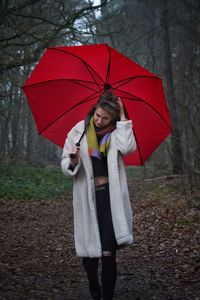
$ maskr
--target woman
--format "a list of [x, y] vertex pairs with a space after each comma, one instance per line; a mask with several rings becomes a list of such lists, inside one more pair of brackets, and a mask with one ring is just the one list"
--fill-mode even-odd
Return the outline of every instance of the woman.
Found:
[[[132, 121], [128, 119], [121, 99], [109, 91], [103, 93], [86, 118], [87, 121], [82, 121], [72, 128], [67, 137], [64, 148], [61, 165], [64, 174], [74, 176], [73, 197], [74, 221], [75, 245], [77, 255], [83, 257], [83, 263], [89, 282], [90, 293], [93, 299], [101, 299], [101, 290], [98, 278], [98, 270], [99, 258], [101, 258], [102, 268], [102, 277], [101, 275], [103, 299], [108, 300], [113, 299], [117, 271], [116, 262], [116, 249], [133, 243], [132, 230], [132, 213], [127, 184], [125, 169], [121, 155], [127, 154], [134, 151], [136, 144], [132, 129]], [[80, 138], [85, 129], [85, 132], [80, 147], [74, 146]]]

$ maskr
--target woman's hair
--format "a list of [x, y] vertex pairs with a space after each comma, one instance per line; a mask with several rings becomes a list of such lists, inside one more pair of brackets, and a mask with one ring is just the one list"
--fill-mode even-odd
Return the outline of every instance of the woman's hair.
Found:
[[94, 115], [96, 109], [100, 107], [101, 108], [108, 112], [112, 117], [113, 122], [119, 121], [120, 119], [120, 109], [119, 105], [117, 101], [117, 96], [111, 91], [104, 91], [104, 92], [99, 98], [95, 105], [93, 105], [87, 116], [87, 118], [89, 118], [93, 115]]

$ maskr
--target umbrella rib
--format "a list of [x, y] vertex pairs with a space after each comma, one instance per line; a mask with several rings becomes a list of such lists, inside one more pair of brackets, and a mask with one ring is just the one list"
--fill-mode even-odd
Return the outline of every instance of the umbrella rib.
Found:
[[133, 129], [134, 135], [136, 142], [138, 151], [141, 164], [142, 166], [144, 163], [144, 161], [143, 161], [140, 149], [137, 137], [134, 127], [134, 124], [132, 128]]
[[134, 99], [136, 101], [140, 101], [144, 103], [148, 106], [153, 110], [154, 110], [156, 114], [158, 114], [163, 121], [168, 127], [171, 131], [172, 129], [172, 127], [170, 126], [159, 112], [160, 111], [158, 111], [151, 105], [144, 100], [140, 98], [139, 98], [136, 96], [129, 93], [122, 91], [124, 90], [116, 89], [117, 90], [126, 94], [130, 95], [130, 98], [128, 98], [121, 96], [121, 98], [125, 98], [130, 100]]
[[[141, 75], [139, 76], [135, 76], [129, 77], [125, 79], [118, 81], [112, 84], [112, 85], [113, 89], [117, 89], [122, 86], [138, 78], [143, 78], [148, 77], [146, 78], [151, 78], [160, 79], [156, 76]], [[119, 84], [119, 83], [121, 84], [116, 87], [113, 87], [115, 84]]]
[[[84, 60], [83, 62], [87, 69], [90, 74], [90, 75], [93, 79], [100, 90], [100, 88], [98, 82], [96, 81], [88, 65]], [[96, 72], [95, 71], [95, 73], [96, 73]]]
[[50, 49], [66, 53], [75, 57], [82, 61], [82, 62], [86, 67], [92, 77], [95, 81], [97, 83], [93, 76], [89, 70], [90, 69], [95, 73], [98, 78], [99, 76], [99, 78], [103, 83], [104, 81], [98, 73], [87, 63], [86, 62], [86, 61], [77, 55], [68, 51], [65, 51], [61, 49], [59, 49], [55, 47], [48, 47], [48, 49]]
[[[144, 100], [137, 97], [133, 95], [123, 91], [124, 90], [116, 89], [122, 92], [130, 95], [132, 97], [128, 98], [125, 98], [130, 100], [134, 99], [136, 101], [140, 101], [146, 104], [147, 105], [156, 112], [168, 127], [172, 132], [172, 128], [171, 127], [162, 116], [158, 111]], [[142, 166], [144, 163], [144, 161], [143, 161], [139, 145], [137, 138], [136, 132], [134, 128], [134, 123], [133, 125], [133, 129], [132, 127], [136, 141], [137, 146], [140, 160]], [[124, 98], [123, 96], [120, 98]]]
[[66, 111], [61, 115], [58, 117], [52, 122], [42, 130], [39, 132], [37, 133], [40, 135], [44, 132], [54, 124], [65, 115], [75, 108], [76, 107], [80, 105], [90, 101], [96, 98], [96, 96], [97, 92], [87, 97], [83, 100], [79, 102]]
[[[83, 80], [81, 80], [72, 79], [70, 80], [77, 84], [86, 88], [94, 92], [97, 92], [95, 90], [90, 87], [89, 88], [86, 84], [85, 86], [84, 83], [91, 83]], [[104, 89], [100, 87], [98, 83], [97, 85], [99, 90], [97, 91], [101, 91]]]
[[111, 58], [110, 49], [108, 45], [106, 44], [107, 49], [108, 53], [108, 62], [106, 76], [106, 82], [104, 83], [109, 83], [110, 72]]
[[[79, 82], [83, 82], [92, 84], [96, 84], [96, 81], [95, 83], [93, 82], [81, 80], [73, 79], [67, 79], [63, 78], [61, 79], [57, 79], [47, 80], [40, 82], [38, 82], [26, 85], [22, 87], [22, 89], [26, 89], [26, 87], [35, 86], [45, 84], [50, 82], [63, 81], [70, 81], [74, 82], [78, 84]], [[84, 85], [81, 86], [83, 86], [94, 91], [93, 89], [88, 87]], [[101, 90], [103, 89], [99, 87], [100, 91]]]
[[[127, 94], [130, 95], [130, 98], [121, 96], [121, 98], [125, 98], [131, 100], [139, 101], [144, 103], [152, 109], [154, 110], [168, 127], [170, 130], [171, 132], [172, 130], [172, 128], [171, 127], [162, 116], [155, 108], [144, 100], [140, 98], [136, 97], [136, 96], [129, 93], [122, 91], [124, 90], [116, 89], [119, 91]], [[134, 129], [134, 124], [133, 126], [133, 130], [136, 141], [136, 142], [138, 149], [139, 156], [141, 164], [142, 166], [144, 163], [144, 162], [142, 158], [140, 149], [139, 144], [138, 142], [136, 133]]]

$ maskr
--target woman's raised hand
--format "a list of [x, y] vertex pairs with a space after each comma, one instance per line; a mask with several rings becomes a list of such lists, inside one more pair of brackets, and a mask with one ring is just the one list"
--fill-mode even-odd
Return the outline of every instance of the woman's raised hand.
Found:
[[127, 119], [125, 115], [124, 108], [123, 104], [119, 96], [117, 98], [118, 105], [119, 103], [120, 111], [120, 120], [122, 121], [126, 121]]

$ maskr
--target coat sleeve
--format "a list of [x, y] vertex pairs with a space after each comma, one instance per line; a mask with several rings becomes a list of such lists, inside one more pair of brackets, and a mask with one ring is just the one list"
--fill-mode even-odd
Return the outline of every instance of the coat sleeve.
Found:
[[116, 127], [116, 142], [118, 150], [120, 151], [122, 155], [126, 155], [126, 154], [134, 152], [136, 148], [136, 142], [132, 127], [132, 121], [130, 120], [126, 120], [128, 121], [121, 121], [117, 122]]
[[70, 138], [70, 134], [65, 141], [65, 142], [62, 155], [61, 166], [62, 171], [64, 174], [65, 175], [73, 176], [76, 175], [79, 170], [81, 163], [79, 158], [78, 164], [72, 170], [70, 167], [70, 159], [69, 155], [71, 151], [72, 146], [73, 144]]

